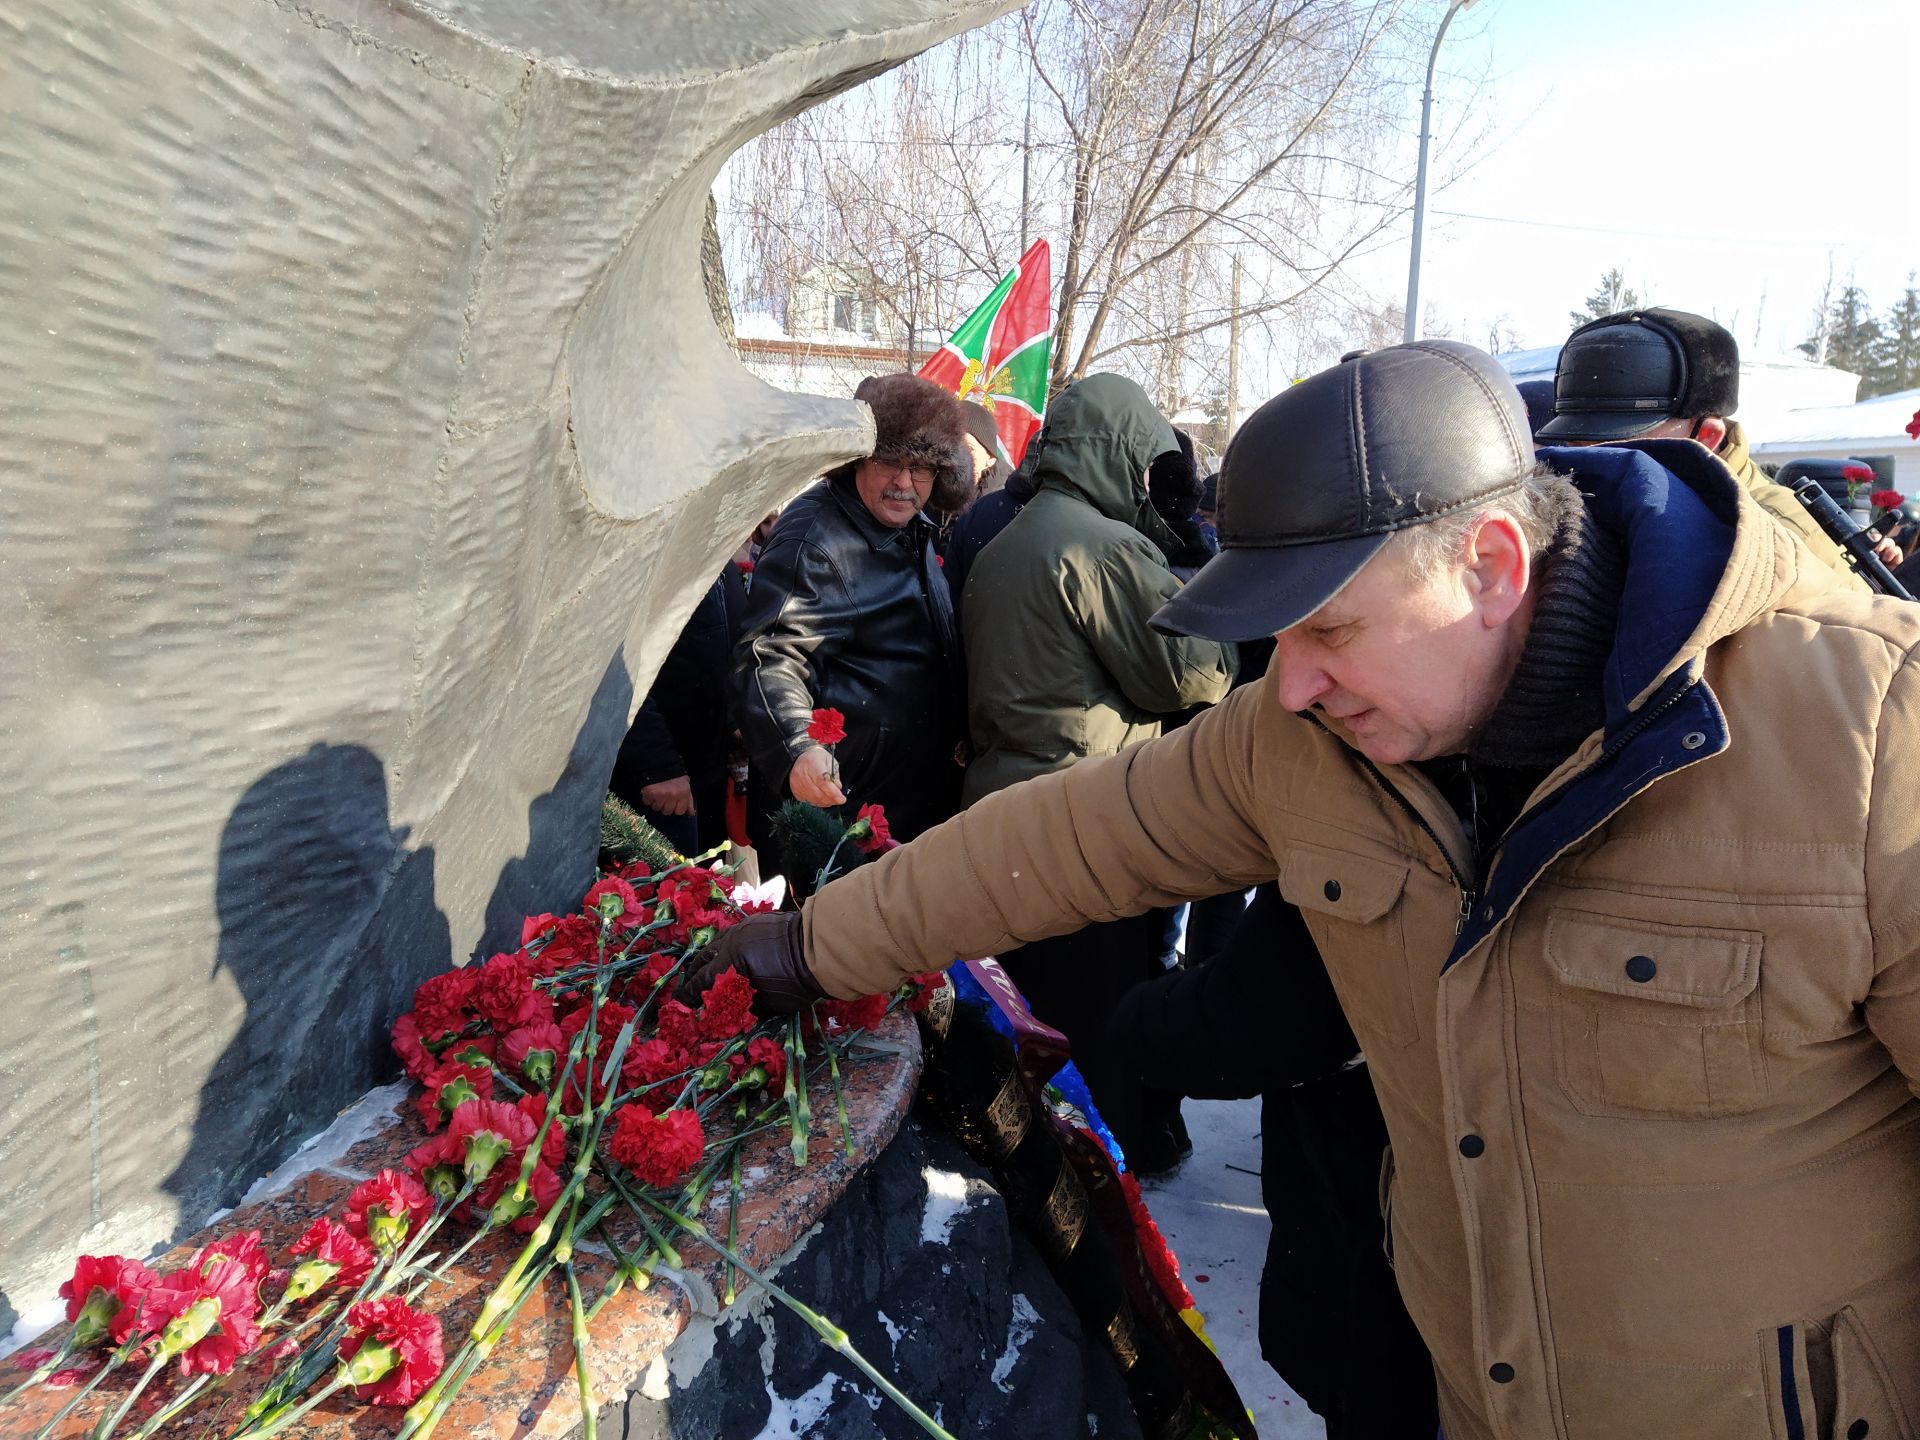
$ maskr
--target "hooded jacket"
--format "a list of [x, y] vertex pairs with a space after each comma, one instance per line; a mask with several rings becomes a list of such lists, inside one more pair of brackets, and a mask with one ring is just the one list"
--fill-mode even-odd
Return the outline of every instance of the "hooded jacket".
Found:
[[969, 727], [975, 752], [963, 785], [967, 803], [1008, 785], [1159, 734], [1162, 715], [1224, 697], [1235, 672], [1234, 646], [1161, 635], [1147, 620], [1180, 586], [1168, 563], [1177, 541], [1149, 502], [1145, 476], [1155, 457], [1179, 448], [1172, 429], [1136, 383], [1116, 375], [1094, 375], [1065, 389], [1049, 407], [1031, 471], [1038, 493], [973, 562], [964, 593]]
[[1205, 893], [1272, 880], [1304, 914], [1375, 1080], [1393, 1147], [1382, 1185], [1388, 1241], [1407, 1306], [1433, 1352], [1447, 1440], [1809, 1440], [1915, 1438], [1920, 1409], [1920, 811], [1911, 764], [1920, 747], [1920, 607], [1843, 588], [1697, 445], [1653, 442], [1639, 449], [1547, 450], [1541, 458], [1575, 476], [1595, 520], [1625, 547], [1625, 581], [1604, 688], [1604, 723], [1544, 779], [1478, 874], [1458, 818], [1415, 767], [1372, 765], [1329, 723], [1285, 711], [1271, 676], [1165, 738], [996, 796], [817, 895], [802, 916], [809, 964], [832, 994], [869, 994], [914, 971]]

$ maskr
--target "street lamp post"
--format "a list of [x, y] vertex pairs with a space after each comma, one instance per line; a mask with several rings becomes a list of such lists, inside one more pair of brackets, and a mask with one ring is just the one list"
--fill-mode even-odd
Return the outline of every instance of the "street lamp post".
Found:
[[1419, 289], [1431, 115], [1435, 74], [1440, 47], [1455, 13], [1470, 7], [1476, 0], [1452, 0], [1439, 26], [1430, 53], [1423, 96], [1411, 250], [1403, 335], [1404, 341], [1411, 342], [1417, 338]]

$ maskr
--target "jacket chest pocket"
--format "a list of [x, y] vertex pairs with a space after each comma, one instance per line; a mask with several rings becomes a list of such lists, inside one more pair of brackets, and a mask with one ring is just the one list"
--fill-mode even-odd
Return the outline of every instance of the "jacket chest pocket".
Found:
[[1759, 986], [1762, 939], [1759, 933], [1651, 923], [1558, 908], [1548, 918], [1545, 951], [1558, 983], [1554, 1006], [1556, 1065], [1561, 1085], [1584, 1114], [1638, 1118], [1713, 1118], [1747, 1113], [1761, 1103], [1764, 1081]]
[[1282, 898], [1302, 911], [1363, 1051], [1381, 1041], [1400, 1048], [1419, 1037], [1418, 1013], [1398, 906], [1410, 872], [1406, 865], [1307, 846], [1295, 846], [1284, 857], [1278, 882]]

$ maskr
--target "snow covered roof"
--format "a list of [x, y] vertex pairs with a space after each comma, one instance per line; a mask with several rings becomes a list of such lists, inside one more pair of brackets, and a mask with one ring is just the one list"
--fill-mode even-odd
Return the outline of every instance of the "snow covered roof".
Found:
[[1920, 411], [1920, 387], [1876, 397], [1855, 404], [1790, 411], [1771, 428], [1764, 443], [1753, 447], [1758, 450], [1832, 443], [1879, 449], [1920, 445], [1907, 434], [1906, 428]]

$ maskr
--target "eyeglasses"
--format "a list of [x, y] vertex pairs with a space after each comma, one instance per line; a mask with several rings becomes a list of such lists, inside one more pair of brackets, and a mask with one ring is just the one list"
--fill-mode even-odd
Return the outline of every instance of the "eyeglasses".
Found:
[[870, 463], [884, 480], [895, 480], [905, 473], [916, 486], [931, 485], [935, 477], [934, 469], [928, 466], [904, 464], [872, 456]]

